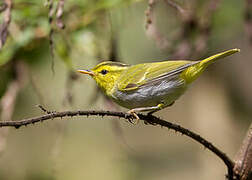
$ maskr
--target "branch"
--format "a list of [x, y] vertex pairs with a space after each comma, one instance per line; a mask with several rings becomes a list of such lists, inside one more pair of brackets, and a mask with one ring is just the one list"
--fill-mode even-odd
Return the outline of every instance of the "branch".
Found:
[[65, 28], [65, 26], [62, 19], [64, 10], [64, 0], [59, 0], [57, 5], [56, 12], [56, 23], [58, 28], [63, 29]]
[[174, 2], [170, 0], [165, 0], [165, 2], [179, 12], [183, 19], [187, 19], [189, 14], [189, 12], [188, 11], [184, 9], [180, 6]]
[[8, 28], [11, 21], [11, 12], [12, 4], [12, 0], [5, 0], [5, 4], [4, 7], [5, 5], [4, 9], [2, 6], [1, 11], [4, 10], [5, 10], [5, 12], [3, 22], [0, 26], [0, 49], [2, 48], [6, 41], [8, 34]]
[[[220, 158], [224, 162], [228, 169], [228, 176], [232, 178], [234, 164], [230, 158], [224, 153], [216, 147], [211, 143], [203, 138], [199, 135], [187, 129], [182, 127], [179, 125], [169, 122], [168, 122], [157, 117], [152, 115], [148, 115], [138, 114], [138, 117], [146, 123], [148, 124], [155, 125], [159, 125], [163, 127], [167, 127], [168, 129], [172, 129], [181, 133], [191, 138], [197, 142], [201, 144], [206, 148], [208, 149]], [[101, 116], [101, 117], [105, 116], [109, 116], [122, 118], [126, 119], [130, 121], [133, 117], [130, 114], [122, 112], [106, 111], [82, 111], [78, 110], [80, 111], [72, 111], [52, 112], [52, 113], [36, 117], [21, 120], [17, 121], [8, 121], [0, 122], [0, 127], [9, 126], [11, 126], [17, 128], [31, 124], [48, 120], [52, 120], [55, 118], [71, 117], [76, 116]]]
[[236, 156], [235, 164], [234, 169], [235, 174], [236, 174], [240, 175], [241, 179], [242, 180], [247, 180], [252, 171], [252, 122], [246, 136], [240, 149]]
[[46, 5], [47, 6], [49, 11], [48, 14], [48, 21], [50, 25], [49, 40], [50, 53], [52, 61], [51, 64], [51, 69], [53, 74], [55, 74], [54, 63], [54, 45], [53, 36], [54, 32], [53, 25], [53, 16], [55, 12], [54, 11], [53, 0], [47, 0]]

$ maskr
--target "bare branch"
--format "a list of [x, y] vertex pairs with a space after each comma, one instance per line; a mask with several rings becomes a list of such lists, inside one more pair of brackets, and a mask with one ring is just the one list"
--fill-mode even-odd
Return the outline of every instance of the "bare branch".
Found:
[[63, 29], [64, 29], [65, 26], [62, 20], [64, 9], [64, 0], [59, 0], [57, 5], [56, 14], [56, 23], [58, 27], [58, 28]]
[[51, 69], [54, 75], [55, 72], [54, 67], [54, 45], [53, 36], [54, 32], [53, 23], [53, 16], [55, 12], [53, 6], [53, 0], [47, 0], [46, 5], [47, 7], [48, 5], [48, 11], [49, 9], [48, 16], [48, 21], [50, 25], [49, 40], [50, 52], [52, 61], [51, 64]]
[[12, 0], [5, 0], [5, 3], [6, 7], [1, 10], [5, 9], [4, 17], [3, 22], [0, 27], [0, 49], [2, 48], [6, 41], [8, 34], [8, 28], [11, 21], [11, 12], [12, 4]]
[[235, 160], [234, 173], [240, 175], [241, 180], [247, 180], [249, 175], [251, 174], [252, 170], [252, 122], [245, 138], [241, 147], [236, 156]]
[[189, 14], [188, 11], [187, 11], [176, 3], [174, 1], [170, 0], [164, 0], [166, 3], [178, 11], [181, 15], [183, 19], [187, 19]]
[[54, 111], [49, 111], [46, 109], [41, 105], [36, 105], [39, 109], [40, 107], [40, 111], [41, 109], [44, 113], [49, 114], [54, 113]]
[[[143, 121], [148, 124], [155, 125], [160, 125], [160, 126], [169, 128], [181, 133], [191, 138], [197, 142], [201, 144], [206, 148], [208, 149], [220, 158], [224, 162], [228, 169], [228, 173], [230, 177], [232, 177], [234, 164], [230, 158], [224, 153], [216, 147], [211, 143], [203, 138], [199, 135], [189, 130], [178, 125], [161, 119], [157, 117], [152, 115], [148, 115], [138, 114], [138, 117]], [[0, 127], [11, 126], [17, 128], [31, 124], [48, 120], [52, 120], [55, 118], [71, 117], [78, 116], [101, 116], [101, 117], [105, 116], [109, 116], [123, 118], [128, 120], [132, 120], [133, 116], [127, 113], [122, 112], [110, 111], [82, 111], [78, 110], [80, 111], [71, 111], [53, 112], [53, 113], [40, 116], [21, 120], [17, 121], [8, 121], [0, 122]]]

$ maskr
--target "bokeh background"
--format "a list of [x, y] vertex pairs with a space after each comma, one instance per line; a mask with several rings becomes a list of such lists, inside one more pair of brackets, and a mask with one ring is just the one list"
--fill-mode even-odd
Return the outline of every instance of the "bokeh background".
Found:
[[[252, 4], [250, 0], [208, 0], [174, 1], [148, 0], [70, 0], [64, 1], [48, 0], [6, 0], [1, 2], [0, 27], [1, 42], [0, 59], [0, 92], [1, 120], [17, 120], [44, 114], [36, 105], [41, 104], [50, 111], [77, 110], [126, 110], [112, 103], [102, 95], [91, 78], [74, 73], [77, 68], [90, 68], [104, 60], [113, 60], [131, 64], [159, 61], [170, 59], [190, 59], [197, 60], [231, 48], [240, 48], [241, 52], [226, 58], [212, 65], [188, 90], [172, 107], [159, 111], [156, 115], [168, 121], [176, 123], [200, 134], [234, 159], [251, 121], [252, 93], [252, 59]], [[0, 128], [0, 180], [80, 180], [84, 179], [95, 180], [99, 179], [120, 180], [147, 180], [182, 179], [202, 180], [223, 179], [227, 171], [223, 162], [210, 152], [187, 137], [168, 129], [144, 124], [133, 125], [122, 119], [103, 117], [77, 117], [58, 119], [19, 128]], [[8, 13], [10, 9], [11, 19], [8, 24]], [[5, 38], [6, 28], [9, 33]], [[12, 2], [12, 8], [7, 7]]]

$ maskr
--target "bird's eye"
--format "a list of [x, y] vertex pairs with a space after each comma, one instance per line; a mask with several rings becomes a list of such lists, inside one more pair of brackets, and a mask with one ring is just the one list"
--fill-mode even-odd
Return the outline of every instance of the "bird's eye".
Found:
[[102, 74], [104, 75], [108, 73], [108, 71], [104, 69], [101, 71], [101, 75]]

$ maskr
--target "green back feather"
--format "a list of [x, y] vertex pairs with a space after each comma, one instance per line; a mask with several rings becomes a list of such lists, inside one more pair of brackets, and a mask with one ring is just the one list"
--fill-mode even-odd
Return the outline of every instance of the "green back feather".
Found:
[[145, 84], [151, 83], [158, 80], [169, 79], [169, 77], [176, 75], [186, 81], [186, 83], [190, 83], [194, 81], [205, 69], [209, 65], [217, 61], [217, 60], [233, 54], [240, 51], [239, 49], [232, 49], [212, 56], [200, 61], [190, 61], [184, 60], [172, 61], [168, 61], [152, 63], [148, 63], [135, 65], [130, 67], [122, 74], [118, 80], [118, 89], [122, 91], [127, 91], [134, 90]]
[[174, 73], [178, 73], [183, 71], [187, 68], [196, 63], [193, 61], [163, 61], [165, 62], [148, 63], [135, 65], [130, 67], [122, 74], [118, 80], [118, 89], [121, 91], [127, 91], [134, 90], [138, 88], [143, 85], [150, 83], [160, 78], [161, 77], [168, 78], [170, 74], [171, 75], [174, 75]]

